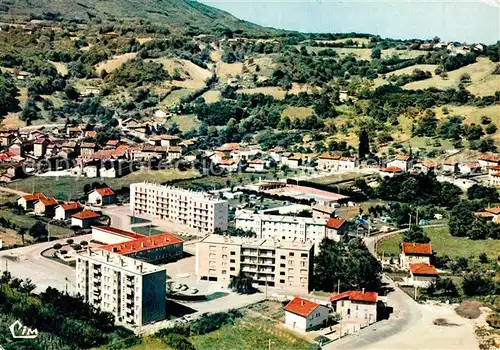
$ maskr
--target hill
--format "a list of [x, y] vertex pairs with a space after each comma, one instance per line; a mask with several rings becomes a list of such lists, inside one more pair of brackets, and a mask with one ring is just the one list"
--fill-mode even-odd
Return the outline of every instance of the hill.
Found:
[[1, 3], [0, 9], [0, 16], [22, 20], [36, 19], [73, 21], [78, 23], [101, 22], [126, 22], [149, 21], [157, 25], [163, 25], [175, 30], [180, 30], [197, 34], [213, 32], [218, 30], [222, 31], [226, 28], [235, 31], [241, 31], [264, 34], [268, 31], [277, 33], [277, 30], [264, 28], [245, 21], [240, 20], [226, 12], [191, 0], [60, 0], [10, 0]]

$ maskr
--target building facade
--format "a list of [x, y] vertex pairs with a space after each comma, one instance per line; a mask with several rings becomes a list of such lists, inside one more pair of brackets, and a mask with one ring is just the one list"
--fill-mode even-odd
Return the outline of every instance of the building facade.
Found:
[[328, 307], [316, 303], [299, 297], [296, 297], [288, 303], [284, 308], [285, 314], [285, 325], [294, 330], [305, 332], [319, 328], [326, 325], [329, 319], [330, 311]]
[[374, 292], [367, 292], [363, 291], [348, 291], [331, 296], [329, 299], [332, 304], [333, 310], [340, 315], [342, 319], [353, 319], [364, 320], [367, 324], [371, 324], [377, 321], [377, 307], [378, 293]]
[[167, 277], [166, 268], [149, 264], [135, 259], [100, 249], [89, 249], [84, 252], [77, 254], [76, 279], [77, 293], [81, 295], [86, 302], [103, 311], [111, 312], [115, 317], [117, 321], [138, 326], [165, 319], [166, 315], [166, 281]]
[[205, 237], [196, 245], [196, 261], [195, 270], [199, 280], [216, 282], [226, 285], [230, 283], [232, 277], [237, 275], [241, 271], [252, 277], [254, 284], [258, 286], [280, 289], [298, 293], [308, 293], [313, 271], [314, 245], [309, 242], [279, 242], [275, 240], [238, 237], [230, 237], [212, 234]]
[[228, 218], [228, 202], [215, 197], [203, 192], [198, 192], [144, 182], [140, 183], [131, 184], [130, 189], [130, 209], [133, 215], [141, 215], [174, 221], [186, 226], [197, 229], [201, 232], [213, 232], [217, 228], [223, 230], [227, 230]]
[[415, 263], [423, 263], [430, 264], [430, 260], [432, 255], [432, 248], [430, 243], [413, 243], [403, 242], [401, 245], [402, 250], [399, 259], [400, 263], [400, 267], [404, 269], [408, 269], [410, 264]]

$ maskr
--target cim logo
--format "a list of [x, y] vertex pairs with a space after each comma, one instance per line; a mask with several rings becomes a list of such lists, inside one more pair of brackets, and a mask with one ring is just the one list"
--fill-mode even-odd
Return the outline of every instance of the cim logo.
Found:
[[12, 324], [9, 328], [14, 339], [33, 339], [37, 337], [38, 335], [38, 330], [36, 329], [32, 329], [28, 327], [22, 325], [22, 323], [18, 320]]

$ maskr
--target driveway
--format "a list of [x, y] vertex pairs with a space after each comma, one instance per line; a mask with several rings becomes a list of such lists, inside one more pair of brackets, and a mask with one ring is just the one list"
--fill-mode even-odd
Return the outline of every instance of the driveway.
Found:
[[[29, 278], [37, 287], [34, 291], [38, 293], [44, 291], [50, 286], [61, 291], [66, 291], [71, 294], [75, 291], [75, 270], [71, 267], [43, 257], [41, 256], [41, 252], [48, 248], [50, 248], [56, 243], [66, 244], [66, 238], [49, 242], [40, 243], [24, 247], [8, 250], [0, 251], [0, 270], [2, 273], [6, 270], [10, 272], [12, 276], [24, 279]], [[71, 238], [77, 242], [85, 240], [91, 241], [91, 234], [74, 237]]]

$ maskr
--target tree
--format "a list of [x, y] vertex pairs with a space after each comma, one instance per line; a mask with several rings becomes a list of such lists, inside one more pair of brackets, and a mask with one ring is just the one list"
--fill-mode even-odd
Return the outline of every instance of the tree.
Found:
[[28, 125], [34, 120], [39, 119], [39, 109], [36, 104], [34, 100], [30, 98], [26, 102], [23, 108], [20, 118], [23, 121]]
[[359, 136], [358, 157], [361, 159], [366, 158], [364, 157], [370, 153], [370, 142], [369, 138], [368, 133], [366, 129], [362, 129], [359, 135]]
[[31, 279], [27, 278], [29, 279], [24, 280], [20, 286], [19, 287], [19, 291], [25, 293], [31, 293], [35, 288], [36, 290], [36, 285], [33, 284], [31, 280]]
[[425, 234], [422, 228], [423, 227], [421, 227], [417, 225], [413, 225], [409, 230], [404, 232], [403, 235], [403, 242], [422, 243], [426, 243], [430, 242], [430, 240]]
[[0, 116], [3, 116], [10, 112], [13, 112], [19, 109], [19, 102], [17, 98], [19, 91], [14, 81], [10, 75], [6, 73], [0, 75]]
[[480, 200], [484, 200], [489, 203], [494, 203], [498, 201], [499, 197], [497, 190], [494, 188], [485, 186], [478, 184], [473, 184], [467, 191], [467, 196], [469, 200], [473, 200], [477, 199]]
[[229, 286], [232, 290], [240, 294], [251, 294], [255, 292], [255, 290], [252, 285], [252, 278], [243, 273], [244, 272], [240, 270], [240, 271], [237, 276], [232, 277]]
[[372, 59], [381, 59], [382, 51], [379, 47], [376, 47], [372, 49], [371, 56]]
[[496, 133], [497, 129], [497, 126], [495, 124], [491, 123], [492, 124], [488, 124], [485, 129], [486, 134], [490, 135]]
[[22, 243], [24, 246], [25, 242], [25, 235], [27, 230], [25, 229], [27, 228], [21, 227], [20, 227], [18, 232], [22, 239]]
[[48, 234], [48, 232], [46, 228], [46, 225], [40, 221], [37, 221], [30, 227], [29, 232], [30, 236], [31, 236], [36, 240], [41, 240], [47, 238]]
[[470, 201], [462, 201], [455, 205], [452, 209], [450, 213], [449, 226], [450, 234], [454, 236], [465, 237], [472, 226], [472, 225], [475, 220], [474, 214], [473, 213], [481, 208], [481, 204], [476, 202]]
[[462, 287], [465, 295], [469, 296], [482, 295], [486, 295], [495, 294], [495, 285], [492, 279], [488, 277], [475, 273], [469, 274], [465, 276], [462, 283]]
[[79, 94], [77, 90], [71, 85], [67, 85], [64, 91], [66, 95], [66, 97], [70, 100], [77, 100], [79, 96]]
[[485, 264], [483, 263], [488, 263], [489, 261], [489, 260], [485, 252], [481, 252], [483, 253], [480, 253], [479, 258], [479, 262]]

